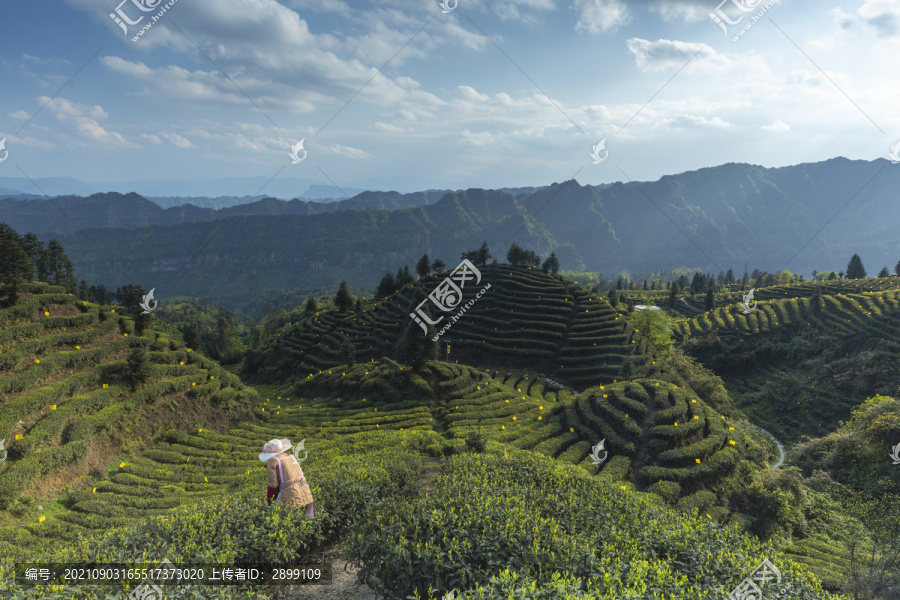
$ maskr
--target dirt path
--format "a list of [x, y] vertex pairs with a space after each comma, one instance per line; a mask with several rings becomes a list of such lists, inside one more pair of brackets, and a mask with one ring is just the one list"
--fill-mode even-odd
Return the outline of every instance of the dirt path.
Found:
[[785, 455], [784, 447], [780, 441], [772, 434], [768, 431], [758, 426], [754, 426], [754, 428], [773, 440], [775, 442], [779, 455], [777, 462], [772, 466], [773, 469], [777, 469], [784, 463]]
[[705, 312], [705, 311], [696, 307], [689, 303], [686, 299], [686, 297], [681, 297], [680, 300], [688, 309], [696, 313], [701, 313]]

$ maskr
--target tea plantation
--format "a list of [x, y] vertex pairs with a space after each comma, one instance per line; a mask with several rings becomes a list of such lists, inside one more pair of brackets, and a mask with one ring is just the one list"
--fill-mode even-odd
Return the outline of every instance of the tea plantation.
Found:
[[[481, 272], [492, 288], [447, 332], [454, 362], [429, 361], [419, 371], [390, 360], [416, 290], [429, 292], [443, 277], [426, 277], [356, 315], [325, 310], [285, 327], [266, 350], [255, 391], [213, 361], [183, 346], [180, 336], [160, 324], [136, 336], [132, 319], [40, 284], [21, 286], [16, 304], [0, 312], [0, 439], [8, 438], [8, 458], [0, 467], [0, 598], [126, 598], [131, 588], [78, 586], [31, 587], [11, 581], [13, 562], [227, 563], [272, 560], [297, 564], [323, 552], [349, 561], [370, 588], [386, 599], [439, 598], [452, 590], [466, 600], [535, 599], [724, 598], [766, 557], [778, 566], [783, 578], [764, 596], [785, 599], [844, 598], [833, 594], [846, 572], [846, 558], [838, 544], [809, 534], [775, 546], [760, 541], [781, 475], [767, 468], [767, 444], [740, 415], [693, 386], [610, 303], [571, 281], [509, 265], [487, 265]], [[315, 498], [316, 518], [265, 503], [266, 470], [257, 457], [263, 443], [275, 437], [305, 442], [303, 467]], [[271, 599], [275, 591], [259, 587], [197, 587], [165, 590], [182, 598]], [[146, 351], [150, 370], [137, 385], [129, 378], [128, 358], [138, 346]], [[816, 529], [832, 523], [817, 495], [802, 516]], [[852, 299], [873, 313], [897, 307], [875, 293]], [[348, 338], [355, 348], [357, 364], [344, 364], [339, 346]], [[623, 380], [624, 364], [639, 378]], [[771, 523], [782, 523], [786, 515], [772, 512]], [[754, 487], [763, 480], [773, 495]]]
[[[493, 368], [526, 369], [561, 380], [579, 389], [612, 381], [618, 377], [624, 358], [634, 356], [636, 364], [644, 364], [653, 350], [650, 344], [600, 296], [586, 287], [556, 275], [548, 275], [527, 267], [493, 264], [481, 268], [481, 283], [464, 287], [460, 307], [475, 298], [476, 293], [489, 282], [490, 287], [440, 339], [441, 353], [449, 343], [454, 361]], [[417, 291], [429, 294], [450, 272], [421, 278], [387, 298], [365, 308], [361, 314], [344, 315], [336, 311], [326, 311], [285, 327], [258, 358], [246, 361], [242, 373], [251, 381], [282, 381], [298, 373], [313, 373], [343, 363], [340, 347], [345, 337], [353, 344], [357, 361], [364, 362], [394, 356], [394, 348], [415, 307], [412, 301]]]

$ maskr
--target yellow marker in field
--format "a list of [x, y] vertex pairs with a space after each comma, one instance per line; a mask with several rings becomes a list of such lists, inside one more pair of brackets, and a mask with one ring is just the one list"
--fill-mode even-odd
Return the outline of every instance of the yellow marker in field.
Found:
[[50, 405], [50, 409], [52, 410], [56, 410], [57, 406], [58, 405]]
[[124, 468], [124, 467], [126, 463], [125, 462], [121, 462], [119, 466], [120, 468]]
[[41, 515], [39, 519], [38, 519], [40, 523], [44, 522], [45, 520], [45, 516]]

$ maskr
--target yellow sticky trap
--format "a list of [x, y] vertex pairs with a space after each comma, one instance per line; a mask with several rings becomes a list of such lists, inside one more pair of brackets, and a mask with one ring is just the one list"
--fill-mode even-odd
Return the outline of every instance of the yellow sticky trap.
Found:
[[52, 410], [56, 410], [57, 406], [58, 405], [50, 405], [50, 409]]

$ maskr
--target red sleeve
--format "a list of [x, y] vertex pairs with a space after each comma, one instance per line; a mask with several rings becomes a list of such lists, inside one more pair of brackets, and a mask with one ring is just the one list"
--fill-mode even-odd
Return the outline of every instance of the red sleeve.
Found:
[[271, 505], [275, 498], [277, 497], [279, 488], [277, 487], [267, 487], [267, 495], [266, 499], [268, 504]]

